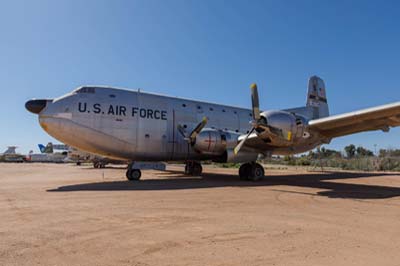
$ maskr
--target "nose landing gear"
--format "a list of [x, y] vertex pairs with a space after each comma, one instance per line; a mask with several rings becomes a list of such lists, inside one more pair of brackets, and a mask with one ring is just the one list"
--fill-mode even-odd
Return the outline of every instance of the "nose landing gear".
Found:
[[259, 181], [263, 179], [265, 174], [264, 169], [260, 164], [253, 162], [249, 163], [246, 163], [242, 165], [241, 166], [239, 169], [239, 174], [240, 180]]
[[141, 176], [141, 170], [137, 169], [128, 169], [126, 173], [126, 176], [129, 181], [136, 181], [140, 180]]
[[126, 176], [129, 181], [136, 181], [140, 180], [141, 176], [141, 171], [142, 170], [133, 168], [134, 162], [133, 162], [129, 164], [128, 165], [126, 173]]
[[141, 170], [150, 170], [165, 171], [166, 167], [165, 163], [159, 162], [139, 162], [135, 161], [137, 162], [132, 162], [128, 165], [126, 173], [126, 176], [129, 181], [138, 181], [141, 177]]

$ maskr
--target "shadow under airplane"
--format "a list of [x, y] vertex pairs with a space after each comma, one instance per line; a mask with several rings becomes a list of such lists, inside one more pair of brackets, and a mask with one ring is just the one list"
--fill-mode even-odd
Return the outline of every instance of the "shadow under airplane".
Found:
[[360, 178], [388, 175], [384, 173], [357, 173], [335, 172], [328, 172], [312, 174], [294, 175], [284, 175], [266, 176], [264, 180], [259, 182], [244, 181], [240, 181], [236, 175], [223, 174], [203, 173], [203, 177], [188, 177], [177, 171], [168, 171], [157, 175], [163, 179], [144, 179], [139, 182], [121, 181], [99, 182], [62, 186], [55, 189], [46, 190], [50, 192], [92, 191], [140, 191], [163, 190], [197, 189], [206, 188], [233, 187], [249, 187], [278, 186], [282, 185], [300, 187], [322, 189], [316, 195], [332, 198], [371, 199], [382, 199], [400, 196], [400, 188], [394, 187], [374, 185], [354, 184], [335, 182], [330, 182], [330, 180]]

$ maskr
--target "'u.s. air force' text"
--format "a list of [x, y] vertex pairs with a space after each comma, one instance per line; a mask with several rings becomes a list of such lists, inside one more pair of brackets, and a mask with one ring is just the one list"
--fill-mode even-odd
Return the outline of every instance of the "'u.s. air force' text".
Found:
[[162, 110], [134, 107], [127, 108], [126, 106], [120, 105], [108, 105], [105, 107], [98, 103], [93, 104], [92, 108], [88, 107], [88, 103], [84, 102], [83, 103], [79, 102], [78, 105], [78, 111], [82, 113], [90, 113], [92, 112], [96, 114], [114, 115], [121, 116], [128, 116], [144, 118], [150, 119], [163, 120], [167, 120], [167, 111]]

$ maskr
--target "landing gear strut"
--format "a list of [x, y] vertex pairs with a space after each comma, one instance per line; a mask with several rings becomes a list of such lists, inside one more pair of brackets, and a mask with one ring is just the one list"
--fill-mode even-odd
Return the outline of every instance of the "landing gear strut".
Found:
[[261, 180], [264, 178], [264, 169], [260, 164], [253, 162], [249, 163], [246, 163], [242, 165], [241, 166], [239, 169], [239, 174], [240, 180], [260, 181]]
[[185, 167], [185, 174], [195, 176], [200, 176], [202, 173], [202, 167], [200, 163], [199, 162], [191, 161], [187, 161]]
[[129, 181], [136, 181], [140, 180], [141, 176], [141, 170], [139, 169], [132, 169], [133, 162], [132, 164], [131, 162], [128, 166], [126, 173], [126, 176]]

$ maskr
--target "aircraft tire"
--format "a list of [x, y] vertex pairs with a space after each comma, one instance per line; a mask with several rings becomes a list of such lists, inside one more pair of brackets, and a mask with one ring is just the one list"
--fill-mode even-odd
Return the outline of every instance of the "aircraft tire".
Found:
[[192, 171], [191, 175], [196, 176], [200, 176], [202, 173], [202, 167], [200, 163], [194, 163], [194, 165], [192, 167]]
[[243, 164], [242, 164], [239, 169], [239, 176], [240, 180], [244, 181], [249, 180], [249, 178], [251, 174], [251, 164], [247, 163]]
[[188, 175], [192, 175], [193, 173], [193, 167], [192, 167], [188, 164], [186, 164], [185, 167], [185, 174]]
[[265, 174], [264, 169], [260, 164], [256, 163], [252, 165], [251, 170], [251, 175], [249, 176], [249, 180], [256, 182], [261, 180], [263, 179]]
[[141, 171], [138, 169], [128, 169], [126, 173], [126, 176], [129, 181], [136, 181], [140, 180], [141, 176]]
[[185, 174], [187, 175], [196, 176], [200, 176], [202, 173], [202, 167], [200, 163], [191, 161], [192, 162], [187, 162], [185, 166]]

